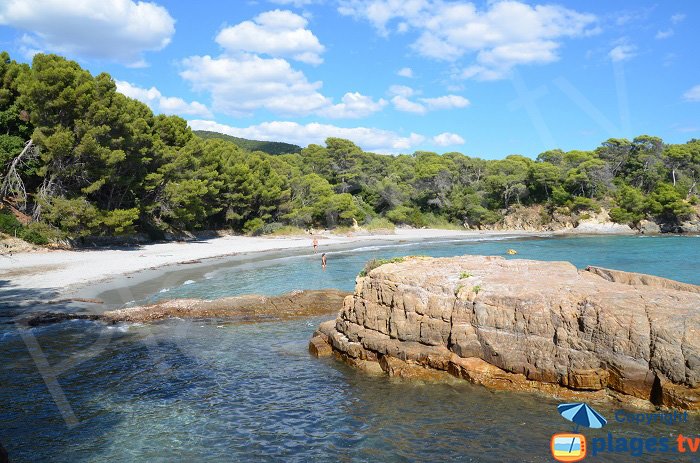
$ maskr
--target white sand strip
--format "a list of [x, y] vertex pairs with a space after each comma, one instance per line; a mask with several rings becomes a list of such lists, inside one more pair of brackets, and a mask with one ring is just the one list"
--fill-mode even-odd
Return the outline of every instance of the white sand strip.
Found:
[[[295, 236], [278, 238], [227, 236], [192, 242], [169, 242], [119, 249], [38, 252], [34, 253], [19, 253], [12, 256], [0, 256], [0, 280], [8, 281], [13, 288], [31, 289], [60, 290], [67, 287], [80, 286], [134, 272], [180, 263], [243, 253], [304, 248], [312, 249], [312, 236]], [[545, 235], [546, 233], [438, 230], [434, 229], [397, 229], [395, 234], [346, 236], [318, 235], [320, 252], [330, 245], [360, 243], [375, 241], [424, 240], [435, 238], [453, 238], [492, 237], [514, 235]]]

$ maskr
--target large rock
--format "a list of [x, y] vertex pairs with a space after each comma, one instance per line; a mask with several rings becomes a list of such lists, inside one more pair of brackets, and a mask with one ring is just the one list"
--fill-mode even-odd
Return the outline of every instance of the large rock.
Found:
[[656, 234], [661, 233], [661, 227], [655, 222], [646, 219], [640, 221], [639, 225], [639, 229], [640, 233], [645, 234]]
[[377, 363], [389, 376], [426, 377], [419, 369], [438, 370], [493, 388], [519, 390], [538, 390], [564, 397], [608, 394], [640, 399], [656, 404], [700, 410], [700, 287], [652, 276], [591, 267], [583, 271], [566, 262], [544, 262], [528, 260], [506, 260], [500, 257], [465, 256], [452, 258], [411, 257], [399, 263], [386, 264], [357, 279], [354, 294], [346, 298], [342, 309], [335, 320], [321, 325], [312, 341], [314, 351], [329, 353], [320, 346], [325, 342], [338, 357], [369, 370], [368, 364]]
[[700, 233], [700, 218], [696, 218], [689, 220], [682, 223], [679, 225], [684, 233]]

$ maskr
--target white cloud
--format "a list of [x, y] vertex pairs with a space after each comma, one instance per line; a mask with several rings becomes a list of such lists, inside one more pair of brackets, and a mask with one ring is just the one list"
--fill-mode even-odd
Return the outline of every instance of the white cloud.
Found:
[[236, 57], [225, 57], [213, 58], [209, 56], [193, 56], [183, 60], [184, 69], [180, 74], [185, 80], [191, 83], [195, 90], [203, 90], [211, 93], [214, 111], [236, 116], [246, 115], [257, 109], [266, 109], [276, 113], [306, 115], [327, 107], [331, 104], [331, 100], [319, 93], [322, 82], [309, 82], [302, 72], [294, 69], [286, 60], [279, 58], [264, 58], [250, 54], [242, 54]]
[[389, 93], [393, 96], [391, 100], [396, 110], [418, 114], [423, 114], [433, 110], [442, 110], [460, 108], [466, 107], [470, 104], [469, 100], [461, 96], [452, 94], [433, 98], [418, 98], [419, 102], [408, 99], [416, 93], [411, 87], [399, 85], [392, 85], [389, 89]]
[[445, 132], [436, 136], [432, 139], [435, 144], [439, 146], [445, 147], [446, 146], [461, 145], [465, 143], [465, 141], [460, 135], [453, 133]]
[[678, 13], [673, 15], [672, 15], [670, 19], [673, 24], [677, 24], [685, 20], [686, 16], [687, 15], [682, 13]]
[[396, 95], [405, 97], [409, 97], [413, 95], [414, 94], [414, 90], [410, 87], [401, 85], [392, 85], [389, 89], [389, 93], [392, 95]]
[[517, 1], [486, 2], [485, 9], [478, 9], [473, 3], [436, 0], [344, 0], [339, 8], [340, 13], [368, 20], [383, 35], [390, 33], [392, 24], [397, 20], [400, 28], [410, 28], [418, 32], [419, 36], [411, 47], [421, 55], [439, 60], [456, 61], [468, 57], [474, 57], [461, 76], [465, 78], [494, 79], [506, 77], [513, 67], [522, 64], [543, 64], [558, 60], [558, 51], [564, 38], [585, 36], [599, 32], [594, 15], [582, 13], [556, 5], [530, 5]]
[[321, 93], [322, 81], [310, 82], [302, 71], [295, 69], [285, 57], [312, 64], [318, 64], [322, 61], [320, 55], [324, 49], [312, 32], [306, 29], [307, 19], [289, 11], [274, 10], [257, 15], [253, 21], [245, 21], [235, 26], [226, 28], [219, 33], [216, 40], [224, 49], [224, 53], [217, 57], [207, 56], [190, 56], [182, 61], [181, 77], [190, 83], [195, 90], [210, 92], [213, 110], [233, 116], [247, 116], [260, 109], [287, 116], [305, 116], [313, 114], [329, 118], [360, 118], [381, 110], [388, 104], [384, 99], [375, 100], [358, 92], [346, 92], [337, 104], [330, 98]]
[[624, 61], [630, 59], [636, 55], [636, 47], [632, 45], [623, 43], [614, 47], [608, 54], [609, 58], [614, 62], [619, 62]]
[[156, 87], [152, 87], [148, 89], [140, 87], [125, 81], [115, 80], [117, 91], [127, 96], [138, 100], [148, 105], [153, 111], [168, 114], [187, 115], [203, 117], [212, 117], [212, 113], [204, 104], [194, 101], [189, 103], [178, 97], [164, 97]]
[[683, 94], [683, 98], [687, 101], [696, 102], [700, 102], [700, 84], [696, 85], [687, 91]]
[[341, 103], [333, 105], [318, 111], [319, 114], [330, 118], [361, 118], [382, 110], [387, 103], [386, 100], [382, 99], [375, 101], [370, 97], [355, 92], [353, 93], [346, 93], [342, 98]]
[[353, 16], [359, 19], [368, 19], [382, 35], [388, 35], [387, 23], [393, 19], [406, 19], [406, 21], [401, 21], [399, 26], [406, 30], [410, 27], [410, 23], [409, 19], [413, 19], [423, 15], [425, 10], [431, 7], [432, 0], [346, 0], [341, 2], [338, 10], [341, 14]]
[[470, 101], [464, 97], [452, 94], [434, 98], [420, 98], [420, 101], [424, 103], [430, 110], [439, 110], [459, 108], [463, 108], [470, 105]]
[[382, 99], [376, 101], [369, 97], [356, 92], [348, 92], [342, 98], [340, 103], [334, 105], [331, 98], [324, 96], [320, 91], [322, 82], [309, 82], [303, 72], [296, 70], [283, 58], [263, 58], [257, 55], [244, 53], [237, 56], [223, 56], [216, 58], [208, 56], [193, 56], [184, 60], [181, 76], [191, 84], [195, 90], [211, 92], [214, 111], [236, 116], [247, 115], [258, 109], [265, 109], [277, 114], [288, 115], [305, 115], [314, 114], [331, 118], [360, 118], [381, 110], [388, 103]]
[[268, 0], [272, 3], [282, 5], [291, 5], [298, 8], [317, 3], [321, 3], [322, 0]]
[[400, 77], [413, 78], [414, 77], [412, 68], [406, 67], [405, 67], [400, 69], [397, 73], [397, 75], [402, 76]]
[[412, 133], [407, 136], [401, 136], [395, 132], [376, 128], [361, 127], [345, 128], [327, 124], [311, 123], [303, 125], [296, 122], [286, 121], [272, 121], [241, 128], [217, 123], [213, 121], [201, 120], [190, 120], [189, 125], [196, 130], [207, 130], [250, 139], [273, 141], [280, 141], [305, 146], [312, 143], [323, 144], [327, 137], [338, 137], [351, 140], [366, 150], [381, 153], [389, 153], [408, 152], [425, 141], [426, 137], [420, 134]]
[[230, 53], [247, 52], [259, 54], [267, 54], [274, 57], [290, 57], [298, 61], [316, 65], [322, 63], [321, 55], [325, 49], [318, 39], [310, 30], [306, 29], [308, 22], [305, 18], [289, 11], [275, 10], [262, 13], [250, 21], [245, 21], [233, 26], [223, 29], [216, 37], [216, 42]]
[[427, 108], [423, 105], [419, 103], [414, 102], [403, 96], [398, 95], [393, 97], [391, 101], [396, 109], [403, 112], [408, 112], [418, 114], [424, 114], [427, 112]]
[[672, 29], [668, 29], [666, 30], [659, 30], [655, 36], [656, 39], [665, 39], [670, 37], [674, 35], [674, 30]]
[[43, 50], [89, 58], [107, 59], [138, 67], [144, 65], [143, 52], [161, 50], [170, 42], [175, 30], [174, 25], [175, 21], [165, 8], [154, 3], [128, 0], [83, 0], [79, 1], [49, 0], [5, 0], [0, 3], [0, 25], [6, 25], [29, 32], [22, 41], [30, 41], [35, 45], [27, 50], [31, 52]]

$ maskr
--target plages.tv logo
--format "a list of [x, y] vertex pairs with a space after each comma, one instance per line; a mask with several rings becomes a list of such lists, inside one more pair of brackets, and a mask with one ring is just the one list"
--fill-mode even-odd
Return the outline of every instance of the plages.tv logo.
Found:
[[584, 403], [567, 403], [565, 404], [560, 404], [557, 408], [562, 417], [574, 423], [575, 426], [572, 433], [558, 433], [553, 435], [550, 442], [551, 452], [554, 459], [561, 462], [577, 462], [582, 460], [586, 457], [587, 451], [586, 437], [578, 432], [580, 426], [591, 428], [601, 428], [607, 424], [607, 420], [590, 406]]

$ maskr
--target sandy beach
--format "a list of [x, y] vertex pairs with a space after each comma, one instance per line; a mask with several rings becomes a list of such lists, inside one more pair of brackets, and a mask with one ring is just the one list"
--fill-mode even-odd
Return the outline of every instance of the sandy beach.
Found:
[[[0, 280], [4, 280], [5, 289], [28, 289], [67, 294], [92, 283], [108, 281], [113, 278], [146, 270], [236, 255], [267, 251], [300, 249], [307, 248], [312, 253], [312, 240], [311, 236], [267, 237], [226, 236], [196, 241], [159, 243], [113, 249], [69, 250], [21, 253], [0, 257]], [[430, 229], [397, 229], [394, 234], [361, 234], [350, 236], [327, 234], [319, 235], [319, 252], [341, 245], [350, 246], [376, 242], [391, 242], [445, 238], [497, 237], [502, 236], [544, 236], [548, 233], [501, 231], [465, 231]]]

